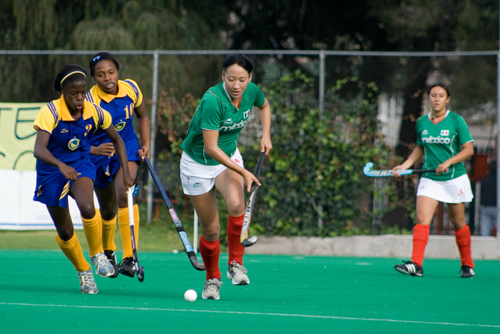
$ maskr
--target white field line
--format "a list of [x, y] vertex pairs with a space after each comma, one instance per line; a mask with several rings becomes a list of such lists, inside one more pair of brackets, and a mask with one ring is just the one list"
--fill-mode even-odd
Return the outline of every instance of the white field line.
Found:
[[247, 315], [268, 316], [291, 317], [301, 318], [322, 319], [345, 320], [381, 322], [404, 323], [449, 326], [477, 327], [496, 328], [500, 328], [500, 325], [475, 324], [440, 322], [417, 321], [409, 320], [386, 319], [366, 318], [331, 316], [312, 315], [302, 314], [267, 313], [255, 312], [224, 311], [210, 310], [177, 309], [165, 308], [128, 307], [102, 306], [73, 305], [53, 304], [14, 303], [13, 303], [0, 302], [0, 305], [13, 306], [46, 307], [76, 308], [85, 309], [125, 310], [144, 311], [175, 312], [190, 312], [205, 313], [224, 314]]

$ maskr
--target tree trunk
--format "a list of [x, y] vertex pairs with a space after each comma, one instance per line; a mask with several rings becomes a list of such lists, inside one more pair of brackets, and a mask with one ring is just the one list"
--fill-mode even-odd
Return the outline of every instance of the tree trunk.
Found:
[[396, 154], [406, 159], [411, 152], [410, 150], [416, 142], [416, 122], [422, 111], [423, 98], [426, 88], [427, 77], [430, 67], [430, 58], [420, 57], [409, 58], [409, 67], [412, 74], [410, 80], [403, 93], [404, 105], [402, 121], [400, 131], [398, 144], [396, 148]]

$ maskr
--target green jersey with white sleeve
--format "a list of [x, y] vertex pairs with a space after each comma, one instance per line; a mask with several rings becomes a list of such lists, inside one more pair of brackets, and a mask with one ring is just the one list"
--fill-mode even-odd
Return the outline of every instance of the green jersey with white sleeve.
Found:
[[[419, 117], [416, 124], [417, 138], [417, 145], [424, 147], [424, 169], [436, 169], [438, 165], [459, 153], [462, 149], [463, 144], [473, 141], [467, 123], [463, 117], [451, 111], [447, 111], [445, 118], [436, 124], [431, 119], [430, 114]], [[425, 173], [423, 177], [438, 181], [445, 181], [457, 178], [467, 173], [464, 163], [461, 162], [456, 164], [450, 165], [449, 171], [438, 176], [434, 173]]]
[[253, 106], [261, 107], [265, 101], [265, 96], [257, 85], [250, 82], [242, 95], [238, 108], [233, 104], [224, 87], [224, 82], [220, 82], [217, 86], [212, 87], [205, 93], [200, 102], [190, 123], [186, 137], [180, 147], [194, 160], [199, 163], [207, 165], [218, 165], [219, 163], [207, 154], [204, 149], [203, 134], [203, 130], [212, 130], [219, 131], [218, 146], [224, 153], [230, 157], [236, 152], [239, 134], [248, 121], [252, 110]]

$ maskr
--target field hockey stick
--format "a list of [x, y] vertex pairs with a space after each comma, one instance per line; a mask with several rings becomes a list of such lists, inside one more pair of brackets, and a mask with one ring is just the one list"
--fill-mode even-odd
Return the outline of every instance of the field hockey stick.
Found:
[[[369, 177], [389, 177], [393, 176], [393, 171], [391, 170], [372, 170], [373, 164], [372, 162], [368, 162], [364, 167], [363, 170], [364, 174]], [[435, 173], [437, 171], [434, 169], [408, 169], [406, 170], [398, 170], [398, 172], [400, 176], [413, 174], [419, 174], [431, 172], [431, 173]]]
[[131, 234], [131, 238], [134, 264], [139, 282], [143, 282], [144, 278], [144, 267], [140, 266], [137, 251], [135, 233], [135, 222], [134, 218], [133, 199], [133, 195], [136, 187], [133, 186], [128, 189], [127, 196], [128, 207], [129, 219], [129, 223]]
[[205, 265], [199, 262], [192, 246], [180, 220], [167, 195], [162, 184], [157, 175], [149, 159], [146, 156], [144, 160], [145, 161], [151, 175], [162, 196], [163, 200], [167, 206], [171, 217], [172, 218], [178, 234], [181, 240], [185, 250], [192, 265], [196, 270], [203, 271], [205, 270]]
[[[240, 238], [240, 242], [244, 247], [248, 247], [254, 245], [258, 240], [258, 236], [253, 236], [249, 238], [249, 229], [251, 218], [256, 196], [258, 186], [256, 183], [252, 183], [249, 199], [247, 204], [243, 221], [241, 233]], [[259, 158], [256, 170], [255, 177], [258, 179], [260, 175], [262, 166], [265, 156], [265, 152], [261, 152]]]

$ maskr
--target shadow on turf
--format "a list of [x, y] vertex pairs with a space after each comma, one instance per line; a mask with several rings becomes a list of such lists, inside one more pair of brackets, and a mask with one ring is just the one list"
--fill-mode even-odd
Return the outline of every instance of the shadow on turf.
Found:
[[[105, 284], [97, 282], [99, 292], [98, 295], [115, 296], [123, 296], [125, 295], [134, 298], [140, 298], [163, 299], [168, 298], [179, 299], [183, 299], [183, 292], [178, 292], [166, 291], [164, 292], [156, 290], [156, 292], [150, 292], [144, 289], [139, 289], [131, 287], [124, 287], [122, 283], [117, 283], [116, 287], [104, 286]], [[82, 294], [77, 283], [75, 286], [66, 286], [54, 287], [54, 286], [30, 284], [31, 285], [20, 284], [2, 283], [0, 286], [0, 291], [30, 292], [38, 294], [37, 295], [45, 293], [49, 294], [53, 296], [58, 295], [70, 295], [74, 294], [78, 295], [87, 296], [87, 294]]]
[[78, 284], [74, 287], [65, 286], [61, 287], [56, 287], [44, 285], [37, 285], [33, 284], [27, 285], [20, 285], [16, 284], [2, 283], [0, 286], [0, 291], [23, 291], [44, 292], [58, 294], [62, 293], [66, 294], [67, 293], [76, 293], [81, 294]]

